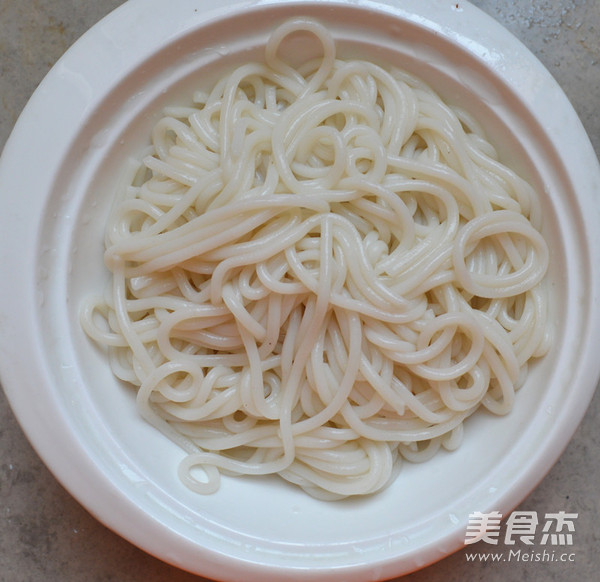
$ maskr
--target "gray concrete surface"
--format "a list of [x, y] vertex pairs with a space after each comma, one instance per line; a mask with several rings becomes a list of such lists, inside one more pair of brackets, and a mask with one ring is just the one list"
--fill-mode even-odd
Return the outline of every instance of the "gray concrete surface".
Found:
[[[144, 553], [104, 527], [84, 510], [57, 482], [31, 449], [0, 390], [0, 582], [109, 582], [197, 582], [201, 579], [171, 567]], [[562, 510], [579, 513], [572, 548], [574, 561], [486, 562], [469, 563], [463, 550], [426, 569], [402, 578], [408, 582], [499, 581], [545, 582], [570, 580], [589, 581], [598, 579], [600, 563], [600, 440], [598, 430], [600, 419], [600, 394], [596, 395], [574, 438], [554, 467], [519, 509], [543, 514]], [[592, 0], [475, 0], [475, 4], [501, 22], [538, 56], [561, 84], [580, 116], [596, 149], [600, 152], [600, 117], [597, 113], [600, 97], [600, 2]], [[44, 75], [66, 49], [88, 28], [122, 2], [118, 0], [0, 0], [0, 149], [4, 143], [27, 100]], [[481, 541], [476, 548], [483, 552], [491, 548]]]

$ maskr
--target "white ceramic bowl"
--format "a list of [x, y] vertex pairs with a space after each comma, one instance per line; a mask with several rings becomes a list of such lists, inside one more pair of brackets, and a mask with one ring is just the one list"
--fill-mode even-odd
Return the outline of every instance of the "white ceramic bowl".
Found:
[[[131, 0], [91, 29], [56, 65], [32, 97], [7, 144], [0, 165], [0, 259], [3, 271], [0, 286], [0, 360], [3, 384], [15, 412], [37, 452], [67, 489], [104, 524], [143, 549], [176, 566], [218, 580], [338, 580], [363, 582], [397, 576], [437, 560], [462, 547], [469, 512], [509, 511], [532, 490], [562, 452], [586, 409], [600, 373], [599, 342], [600, 239], [596, 228], [600, 221], [600, 169], [590, 143], [566, 97], [540, 63], [504, 29], [468, 3], [436, 0], [393, 0], [342, 2], [211, 0]], [[534, 368], [510, 415], [499, 419], [479, 413], [466, 424], [465, 442], [457, 452], [440, 454], [426, 465], [405, 465], [395, 484], [375, 497], [332, 503], [319, 502], [275, 479], [224, 479], [220, 492], [206, 498], [189, 492], [177, 479], [176, 467], [183, 453], [138, 417], [131, 392], [115, 381], [102, 353], [82, 334], [76, 315], [81, 298], [107, 281], [102, 259], [102, 236], [112, 185], [124, 157], [140, 148], [162, 106], [188, 94], [200, 75], [216, 73], [224, 66], [257, 57], [271, 29], [284, 18], [297, 14], [312, 15], [331, 27], [343, 54], [388, 60], [423, 77], [445, 97], [473, 110], [503, 154], [539, 188], [544, 211], [544, 231], [551, 249], [552, 322], [557, 334], [551, 353]]]

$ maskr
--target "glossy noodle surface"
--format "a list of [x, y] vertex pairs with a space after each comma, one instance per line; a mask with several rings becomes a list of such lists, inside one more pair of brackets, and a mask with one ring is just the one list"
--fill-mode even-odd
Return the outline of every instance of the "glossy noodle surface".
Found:
[[[548, 248], [540, 233], [541, 215], [534, 190], [502, 162], [471, 115], [445, 104], [427, 85], [405, 72], [363, 61], [339, 59], [332, 35], [316, 21], [299, 19], [284, 23], [269, 37], [264, 62], [248, 63], [224, 76], [209, 92], [198, 92], [190, 106], [168, 108], [152, 132], [150, 149], [131, 168], [127, 184], [120, 191], [106, 230], [106, 264], [112, 273], [111, 284], [103, 296], [90, 298], [82, 308], [81, 323], [90, 337], [108, 348], [114, 374], [136, 387], [140, 414], [188, 452], [180, 467], [180, 478], [191, 488], [207, 494], [218, 490], [221, 474], [277, 474], [315, 496], [330, 499], [377, 492], [396, 476], [402, 460], [425, 461], [441, 447], [453, 449], [461, 443], [463, 421], [482, 407], [498, 415], [510, 412], [531, 360], [544, 354], [550, 345], [544, 277], [548, 263]], [[300, 33], [321, 44], [321, 56], [294, 68], [281, 59], [280, 43]]]

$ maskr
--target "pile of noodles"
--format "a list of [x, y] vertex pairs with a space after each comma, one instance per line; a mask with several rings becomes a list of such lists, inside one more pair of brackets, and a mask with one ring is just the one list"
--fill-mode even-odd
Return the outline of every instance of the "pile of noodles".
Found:
[[[220, 80], [210, 91], [195, 93], [193, 106], [168, 109], [152, 131], [152, 148], [131, 172], [128, 186], [120, 192], [106, 229], [106, 263], [112, 274], [110, 289], [84, 304], [81, 320], [87, 335], [108, 348], [115, 376], [137, 387], [137, 403], [142, 416], [188, 452], [179, 468], [182, 481], [203, 494], [218, 490], [221, 474], [246, 475], [276, 474], [325, 500], [374, 492], [391, 483], [402, 460], [426, 461], [442, 446], [452, 450], [461, 443], [463, 421], [481, 407], [499, 415], [510, 411], [531, 359], [545, 354], [549, 343], [543, 280], [549, 252], [540, 232], [541, 214], [532, 188], [502, 163], [472, 117], [447, 105], [426, 84], [402, 71], [382, 68], [370, 62], [337, 59], [332, 35], [317, 22], [298, 18], [275, 29], [266, 46], [264, 62], [244, 64]], [[294, 69], [280, 59], [280, 43], [291, 34], [317, 36], [323, 55]]]

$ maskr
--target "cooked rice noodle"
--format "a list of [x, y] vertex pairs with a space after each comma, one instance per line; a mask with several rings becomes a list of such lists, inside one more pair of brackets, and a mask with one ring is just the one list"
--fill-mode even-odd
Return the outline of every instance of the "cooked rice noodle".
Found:
[[[541, 215], [533, 188], [498, 160], [495, 151], [472, 116], [446, 104], [425, 83], [400, 70], [383, 68], [371, 62], [338, 59], [332, 35], [319, 22], [297, 18], [276, 28], [267, 44], [264, 63], [244, 64], [224, 77], [208, 92], [198, 92], [191, 107], [171, 107], [153, 128], [151, 149], [131, 167], [107, 225], [105, 262], [113, 277], [105, 295], [88, 299], [80, 318], [87, 335], [108, 348], [115, 376], [137, 387], [139, 413], [187, 452], [179, 470], [184, 484], [203, 494], [218, 490], [221, 475], [279, 475], [323, 500], [372, 493], [389, 485], [404, 458], [416, 463], [431, 458], [441, 446], [452, 450], [460, 445], [464, 421], [481, 407], [499, 415], [510, 412], [531, 360], [548, 350], [547, 302], [543, 280], [548, 264], [548, 248], [540, 233]], [[281, 60], [281, 42], [300, 33], [319, 40], [322, 56], [294, 68]]]

